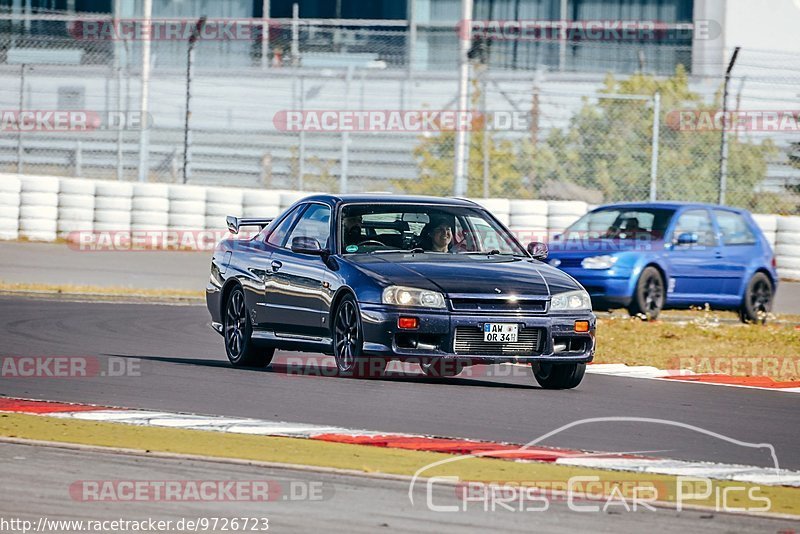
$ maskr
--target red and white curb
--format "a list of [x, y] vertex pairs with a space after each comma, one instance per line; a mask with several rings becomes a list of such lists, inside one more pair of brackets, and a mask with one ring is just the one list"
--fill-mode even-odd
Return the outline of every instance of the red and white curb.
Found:
[[409, 434], [398, 434], [330, 426], [262, 420], [258, 419], [139, 410], [10, 398], [0, 398], [0, 412], [29, 414], [85, 421], [92, 421], [154, 427], [211, 431], [238, 434], [301, 438], [340, 443], [475, 456], [518, 461], [535, 461], [608, 470], [668, 475], [691, 476], [767, 485], [800, 487], [800, 472], [759, 467], [703, 462], [692, 462], [639, 456], [621, 453], [601, 453], [559, 448], [524, 446], [505, 443]]
[[587, 365], [586, 373], [631, 378], [655, 379], [697, 383], [712, 385], [740, 387], [792, 393], [800, 393], [800, 381], [776, 381], [768, 377], [758, 376], [734, 376], [722, 374], [706, 374], [684, 369], [678, 370], [665, 370], [650, 366], [630, 366], [626, 364], [594, 364]]

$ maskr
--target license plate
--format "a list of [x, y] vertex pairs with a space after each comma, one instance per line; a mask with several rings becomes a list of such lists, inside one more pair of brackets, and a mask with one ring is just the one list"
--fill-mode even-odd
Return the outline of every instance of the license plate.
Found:
[[484, 323], [484, 342], [507, 343], [517, 342], [518, 330], [518, 324], [496, 323]]

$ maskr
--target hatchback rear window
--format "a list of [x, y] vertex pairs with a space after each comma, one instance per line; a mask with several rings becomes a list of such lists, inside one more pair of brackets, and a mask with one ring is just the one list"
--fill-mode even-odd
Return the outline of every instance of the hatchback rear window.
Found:
[[714, 211], [721, 234], [724, 245], [752, 245], [756, 243], [756, 237], [743, 216], [737, 213], [724, 210], [714, 210]]

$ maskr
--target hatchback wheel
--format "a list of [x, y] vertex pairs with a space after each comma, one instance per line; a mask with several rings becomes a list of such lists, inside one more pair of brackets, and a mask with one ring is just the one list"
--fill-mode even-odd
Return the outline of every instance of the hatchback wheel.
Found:
[[654, 320], [657, 318], [664, 306], [665, 298], [664, 281], [659, 271], [653, 267], [648, 267], [644, 269], [637, 282], [632, 301], [628, 309], [631, 316], [643, 316], [647, 320]]
[[236, 287], [230, 293], [227, 300], [225, 310], [223, 328], [226, 352], [229, 360], [235, 367], [267, 367], [271, 362], [274, 355], [274, 348], [257, 347], [251, 338], [252, 332], [252, 326], [247, 310], [243, 291], [240, 287]]
[[347, 295], [341, 301], [336, 309], [333, 324], [333, 350], [339, 376], [365, 377], [380, 376], [384, 372], [387, 361], [381, 358], [371, 359], [363, 355], [363, 333], [359, 310], [356, 301], [351, 295]]
[[742, 322], [749, 323], [757, 323], [762, 324], [766, 323], [767, 317], [772, 308], [772, 303], [774, 295], [774, 290], [771, 282], [765, 274], [758, 272], [750, 280], [746, 289], [742, 304], [739, 310], [739, 316]]
[[577, 387], [580, 383], [585, 373], [586, 363], [566, 364], [560, 364], [533, 362], [532, 365], [534, 376], [541, 387], [545, 389], [571, 389]]

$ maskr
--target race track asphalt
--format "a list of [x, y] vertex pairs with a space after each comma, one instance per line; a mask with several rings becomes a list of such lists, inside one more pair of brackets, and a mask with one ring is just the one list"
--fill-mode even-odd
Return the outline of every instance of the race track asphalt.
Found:
[[[0, 297], [0, 356], [90, 356], [102, 362], [114, 356], [135, 364], [131, 376], [98, 376], [83, 378], [0, 378], [0, 395], [160, 410], [227, 415], [340, 426], [389, 432], [414, 433], [525, 443], [566, 424], [586, 418], [609, 417], [646, 417], [686, 423], [742, 441], [773, 444], [781, 467], [800, 470], [800, 449], [797, 445], [797, 430], [800, 426], [800, 396], [791, 393], [641, 379], [588, 375], [579, 388], [569, 391], [544, 391], [536, 386], [529, 369], [485, 366], [486, 376], [437, 380], [424, 378], [418, 372], [396, 372], [383, 379], [369, 380], [297, 375], [283, 362], [262, 370], [230, 368], [225, 356], [221, 338], [208, 327], [208, 314], [203, 306], [101, 303]], [[681, 459], [772, 466], [768, 450], [744, 447], [711, 436], [658, 423], [598, 422], [579, 425], [549, 438], [543, 444], [608, 452], [634, 452]]]
[[[164, 459], [16, 444], [0, 444], [0, 519], [22, 519], [37, 524], [40, 518], [100, 521], [105, 520], [156, 520], [177, 522], [183, 519], [246, 518], [250, 529], [267, 517], [270, 532], [422, 532], [441, 533], [474, 532], [589, 532], [636, 533], [645, 528], [654, 532], [681, 534], [688, 532], [720, 533], [729, 532], [791, 532], [797, 521], [760, 518], [685, 510], [679, 513], [669, 509], [626, 511], [618, 504], [610, 507], [611, 512], [583, 513], [570, 510], [562, 499], [551, 499], [545, 511], [540, 501], [523, 501], [524, 511], [516, 501], [485, 512], [483, 502], [466, 503], [458, 500], [452, 487], [436, 485], [430, 495], [434, 506], [461, 506], [460, 512], [436, 512], [428, 509], [425, 485], [418, 485], [413, 506], [408, 499], [408, 482], [324, 473], [181, 459]], [[278, 490], [273, 493], [275, 500], [255, 503], [251, 500], [203, 501], [172, 501], [149, 499], [96, 502], [84, 500], [95, 493], [79, 491], [84, 480], [112, 489], [101, 494], [112, 499], [120, 481], [143, 483], [178, 479], [195, 485], [205, 481], [256, 481]], [[306, 489], [319, 498], [302, 499]], [[577, 501], [577, 506], [604, 505]]]

